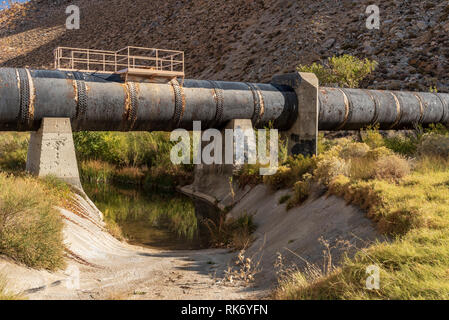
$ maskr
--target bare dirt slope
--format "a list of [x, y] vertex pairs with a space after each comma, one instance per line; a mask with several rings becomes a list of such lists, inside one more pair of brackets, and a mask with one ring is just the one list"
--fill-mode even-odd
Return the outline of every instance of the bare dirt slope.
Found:
[[[375, 229], [374, 223], [368, 219], [361, 209], [351, 205], [347, 205], [343, 199], [333, 196], [320, 195], [312, 196], [302, 205], [287, 211], [285, 204], [279, 204], [279, 199], [291, 191], [285, 190], [274, 192], [264, 185], [258, 185], [245, 195], [239, 203], [228, 213], [232, 217], [237, 217], [244, 213], [253, 214], [257, 229], [255, 233], [256, 239], [244, 254], [260, 266], [261, 272], [256, 276], [257, 284], [260, 290], [271, 288], [276, 284], [276, 270], [275, 265], [280, 254], [284, 268], [293, 267], [303, 271], [312, 265], [324, 271], [331, 264], [336, 266], [344, 254], [353, 255], [358, 248], [368, 247], [374, 240], [385, 240]], [[329, 245], [330, 255], [322, 252], [327, 250], [326, 245]]]
[[367, 57], [379, 61], [379, 67], [364, 85], [372, 88], [391, 89], [408, 89], [426, 91], [435, 84], [441, 92], [449, 92], [449, 77], [447, 72], [449, 65], [449, 2], [437, 0], [412, 1], [408, 0], [379, 0], [381, 25], [380, 30], [368, 30], [365, 26], [367, 18], [366, 8], [374, 2], [370, 0], [355, 1], [351, 0], [326, 1], [306, 0], [198, 0], [194, 1], [186, 0], [80, 0], [75, 3], [81, 8], [81, 30], [66, 30], [64, 26], [66, 18], [65, 9], [73, 1], [65, 0], [32, 0], [28, 3], [0, 12], [0, 66], [43, 68], [52, 68], [52, 50], [58, 46], [66, 46], [116, 50], [128, 45], [184, 50], [186, 54], [187, 77], [205, 79], [268, 82], [275, 73], [293, 71], [299, 63], [306, 64], [333, 56], [347, 53], [363, 58]]

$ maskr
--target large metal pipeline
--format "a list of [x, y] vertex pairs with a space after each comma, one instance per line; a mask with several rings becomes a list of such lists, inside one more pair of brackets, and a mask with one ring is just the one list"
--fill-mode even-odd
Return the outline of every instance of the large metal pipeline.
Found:
[[[36, 131], [44, 117], [62, 117], [71, 119], [73, 131], [87, 130], [96, 131], [168, 131], [177, 128], [192, 129], [193, 120], [202, 121], [202, 128], [221, 128], [231, 119], [251, 119], [256, 127], [262, 127], [271, 122], [276, 129], [287, 130], [292, 126], [301, 111], [294, 89], [286, 85], [198, 80], [186, 80], [182, 86], [175, 80], [168, 83], [125, 82], [117, 75], [95, 74], [65, 71], [59, 71], [0, 68], [0, 131]], [[344, 130], [359, 129], [367, 125], [378, 123], [382, 129], [398, 129], [413, 128], [416, 124], [427, 125], [433, 123], [449, 124], [449, 94], [420, 93], [352, 89], [319, 88], [319, 130]]]
[[371, 124], [378, 124], [382, 130], [395, 129], [409, 129], [413, 128], [417, 125], [427, 126], [431, 124], [440, 123], [449, 126], [449, 94], [442, 93], [420, 92], [390, 91], [355, 89], [325, 88], [320, 88], [319, 93], [320, 108], [319, 113], [319, 130], [352, 130], [359, 129]]
[[0, 69], [0, 131], [24, 131], [37, 130], [43, 117], [63, 117], [72, 119], [72, 127], [74, 131], [84, 130], [101, 131], [105, 130], [118, 131], [167, 131], [177, 128], [191, 129], [194, 120], [202, 121], [202, 128], [222, 127], [230, 120], [238, 118], [243, 119], [252, 119], [255, 125], [263, 126], [273, 121], [275, 127], [287, 130], [295, 119], [291, 116], [297, 113], [296, 93], [290, 87], [270, 84], [257, 84], [234, 82], [191, 80], [185, 80], [182, 86], [175, 80], [168, 83], [125, 82], [117, 75], [94, 74], [58, 71], [39, 71], [23, 69]]

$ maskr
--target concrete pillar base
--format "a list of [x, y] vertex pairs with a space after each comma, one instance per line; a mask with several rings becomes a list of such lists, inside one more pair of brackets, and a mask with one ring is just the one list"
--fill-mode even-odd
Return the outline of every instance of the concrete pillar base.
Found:
[[43, 118], [40, 129], [36, 132], [32, 132], [30, 138], [27, 157], [26, 170], [32, 174], [40, 177], [52, 175], [63, 180], [72, 185], [82, 189], [79, 174], [76, 157], [71, 126], [70, 118]]
[[315, 74], [311, 73], [303, 73], [297, 72], [292, 74], [278, 75], [273, 76], [272, 83], [277, 84], [290, 86], [294, 89], [297, 95], [298, 103], [298, 116], [294, 124], [287, 133], [289, 147], [288, 145], [289, 154], [294, 155], [303, 154], [304, 156], [317, 154], [318, 126], [319, 104], [318, 96], [319, 84], [318, 80]]
[[[231, 179], [235, 171], [239, 169], [235, 162], [235, 153], [233, 159], [234, 164], [225, 164], [225, 157], [226, 156], [225, 149], [226, 145], [225, 138], [225, 129], [235, 129], [239, 128], [243, 130], [252, 128], [252, 123], [250, 119], [236, 119], [229, 122], [227, 126], [222, 131], [222, 138], [223, 147], [222, 152], [223, 160], [223, 164], [212, 164], [208, 165], [204, 164], [196, 165], [194, 171], [194, 180], [193, 184], [177, 189], [195, 200], [195, 204], [196, 213], [199, 218], [218, 218], [218, 211], [226, 211], [242, 198], [244, 194], [235, 192], [239, 188], [237, 182]], [[235, 140], [231, 143], [227, 142], [229, 146], [235, 149]]]

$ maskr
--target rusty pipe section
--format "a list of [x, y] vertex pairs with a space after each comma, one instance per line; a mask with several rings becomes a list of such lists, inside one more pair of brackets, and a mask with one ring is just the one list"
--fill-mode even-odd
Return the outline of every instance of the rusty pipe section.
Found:
[[371, 125], [378, 124], [382, 130], [397, 129], [410, 129], [418, 125], [428, 126], [429, 124], [440, 123], [449, 126], [449, 94], [441, 93], [419, 92], [390, 91], [354, 89], [326, 88], [323, 87], [319, 89], [319, 129], [332, 131], [335, 130], [356, 130]]
[[168, 83], [125, 82], [117, 75], [94, 74], [53, 70], [36, 70], [5, 68], [0, 68], [0, 131], [37, 131], [43, 117], [65, 117], [71, 119], [73, 130], [107, 131], [167, 131], [177, 128], [192, 129], [192, 123], [196, 120], [202, 122], [202, 128], [220, 128], [233, 119], [252, 119], [255, 126], [260, 127], [273, 123], [275, 127], [285, 131], [291, 126], [298, 111], [296, 95], [292, 88], [281, 85], [215, 81], [185, 80], [182, 87], [175, 79]]
[[[185, 80], [183, 87], [175, 79], [168, 83], [125, 82], [117, 75], [94, 74], [53, 70], [37, 70], [0, 68], [0, 131], [37, 131], [43, 117], [63, 117], [71, 119], [73, 130], [108, 131], [168, 131], [178, 128], [192, 129], [192, 121], [202, 121], [202, 129], [211, 128], [220, 128], [233, 119], [251, 119], [256, 127], [264, 127], [270, 123], [279, 130], [288, 130], [300, 115], [302, 106], [298, 106], [296, 92], [288, 86], [272, 84], [195, 80]], [[356, 130], [371, 124], [379, 124], [381, 129], [403, 129], [412, 128], [418, 124], [425, 126], [434, 123], [449, 125], [449, 94], [439, 93], [423, 93], [333, 88], [321, 87], [319, 91], [319, 130]]]

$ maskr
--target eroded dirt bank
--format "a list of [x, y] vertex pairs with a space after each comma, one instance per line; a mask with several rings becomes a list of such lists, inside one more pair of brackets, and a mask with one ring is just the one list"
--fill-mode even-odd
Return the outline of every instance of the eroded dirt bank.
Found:
[[[304, 261], [321, 266], [323, 259], [323, 246], [319, 239], [328, 240], [331, 246], [337, 241], [344, 240], [350, 243], [350, 247], [333, 250], [333, 262], [337, 262], [343, 252], [365, 246], [378, 237], [371, 221], [366, 218], [364, 212], [353, 206], [347, 206], [343, 200], [335, 197], [320, 196], [311, 199], [301, 206], [288, 211], [278, 201], [288, 190], [273, 192], [262, 184], [249, 190], [245, 189], [239, 201], [229, 213], [229, 217], [236, 217], [243, 213], [253, 214], [257, 228], [254, 242], [244, 255], [257, 264], [260, 271], [256, 276], [256, 283], [249, 287], [223, 282], [224, 270], [233, 263], [236, 253], [221, 249], [171, 251], [134, 246], [118, 241], [104, 230], [101, 213], [89, 199], [76, 195], [78, 207], [71, 210], [60, 209], [66, 224], [64, 232], [67, 249], [67, 270], [54, 273], [19, 266], [4, 258], [0, 259], [0, 272], [8, 277], [10, 290], [23, 293], [28, 299], [249, 299], [267, 297], [276, 283], [275, 263], [280, 252], [286, 265], [296, 264], [299, 268], [304, 267]], [[79, 288], [76, 282], [79, 269]]]
[[[247, 288], [222, 284], [222, 273], [232, 255], [226, 250], [176, 251], [159, 250], [133, 246], [120, 242], [104, 231], [101, 214], [89, 200], [76, 195], [79, 207], [71, 211], [60, 209], [66, 225], [64, 230], [65, 242], [68, 249], [67, 270], [54, 273], [35, 270], [18, 265], [4, 258], [0, 259], [0, 272], [8, 278], [8, 290], [22, 294], [29, 299], [240, 299], [254, 297], [255, 291]], [[79, 288], [77, 284], [77, 273], [79, 269]]]

